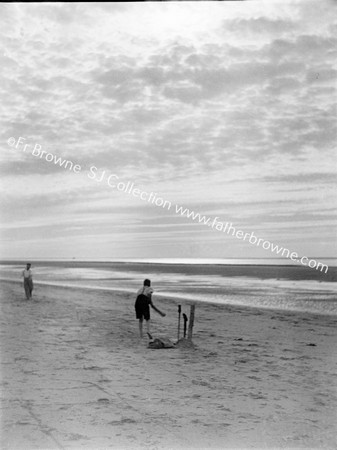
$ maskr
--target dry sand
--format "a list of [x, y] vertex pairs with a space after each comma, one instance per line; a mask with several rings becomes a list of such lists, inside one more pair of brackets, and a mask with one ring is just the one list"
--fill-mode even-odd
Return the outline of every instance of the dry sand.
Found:
[[[134, 296], [128, 294], [35, 285], [33, 301], [24, 300], [23, 287], [19, 283], [1, 282], [1, 449], [118, 449], [257, 448], [337, 448], [337, 318], [324, 316], [202, 304], [197, 304], [194, 334], [195, 349], [173, 349], [153, 350], [147, 348], [147, 339], [139, 340], [134, 311]], [[152, 335], [177, 338], [177, 303], [172, 300], [166, 301], [154, 302], [168, 314], [164, 319], [153, 313]], [[189, 313], [188, 303], [181, 302], [184, 313]]]

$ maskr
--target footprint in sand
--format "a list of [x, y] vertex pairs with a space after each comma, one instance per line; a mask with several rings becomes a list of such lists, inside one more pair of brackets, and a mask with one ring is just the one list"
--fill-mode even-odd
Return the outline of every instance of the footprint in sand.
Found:
[[117, 425], [132, 424], [137, 423], [137, 421], [133, 419], [127, 418], [122, 418], [124, 419], [109, 422], [108, 424], [111, 425]]

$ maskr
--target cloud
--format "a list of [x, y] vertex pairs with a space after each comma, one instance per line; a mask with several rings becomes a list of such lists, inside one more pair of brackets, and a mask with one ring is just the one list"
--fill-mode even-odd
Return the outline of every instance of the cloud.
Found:
[[265, 17], [257, 17], [259, 18], [242, 19], [238, 18], [234, 20], [230, 21], [224, 21], [224, 27], [225, 29], [235, 33], [246, 33], [250, 35], [257, 34], [257, 35], [264, 34], [268, 36], [273, 35], [287, 34], [292, 31], [296, 30], [296, 24], [292, 21], [287, 20], [283, 19], [272, 19]]
[[313, 185], [321, 184], [326, 185], [326, 184], [333, 185], [337, 185], [336, 178], [336, 172], [312, 172], [310, 173], [285, 174], [274, 176], [265, 176], [263, 179], [264, 182], [269, 183], [275, 183], [290, 184], [290, 190], [294, 184], [300, 186], [302, 185], [305, 186], [310, 183]]

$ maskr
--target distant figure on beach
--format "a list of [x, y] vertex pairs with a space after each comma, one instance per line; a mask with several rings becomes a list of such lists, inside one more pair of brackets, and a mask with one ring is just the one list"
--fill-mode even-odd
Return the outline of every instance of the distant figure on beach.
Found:
[[29, 263], [27, 263], [26, 267], [27, 268], [22, 271], [22, 275], [24, 279], [24, 288], [27, 300], [29, 300], [32, 296], [33, 286], [32, 273], [31, 268], [31, 264]]
[[143, 320], [146, 319], [147, 333], [150, 339], [152, 339], [150, 332], [150, 307], [163, 317], [165, 317], [166, 314], [161, 311], [156, 307], [153, 304], [152, 300], [152, 296], [153, 290], [151, 286], [151, 282], [149, 279], [145, 279], [142, 287], [137, 292], [137, 296], [135, 304], [136, 318], [139, 319], [139, 327], [140, 337], [143, 338]]

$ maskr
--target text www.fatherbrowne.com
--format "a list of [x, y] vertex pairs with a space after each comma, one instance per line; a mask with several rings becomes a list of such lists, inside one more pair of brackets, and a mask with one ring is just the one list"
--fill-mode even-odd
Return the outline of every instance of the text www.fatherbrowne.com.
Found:
[[233, 236], [244, 241], [248, 241], [252, 245], [260, 246], [264, 249], [290, 259], [294, 262], [299, 262], [303, 265], [318, 270], [328, 272], [328, 266], [322, 263], [304, 256], [300, 257], [297, 252], [292, 252], [288, 249], [280, 246], [269, 241], [255, 236], [254, 232], [244, 232], [243, 230], [235, 228], [232, 223], [218, 221], [218, 217], [213, 218], [202, 215], [181, 206], [175, 205], [176, 213], [182, 216], [185, 216], [197, 222], [216, 230]]
[[[292, 252], [288, 249], [275, 244], [267, 240], [255, 236], [254, 232], [244, 232], [243, 230], [235, 228], [232, 223], [218, 221], [219, 217], [209, 217], [175, 204], [175, 214], [186, 217], [200, 224], [215, 230], [235, 237], [240, 240], [247, 241], [252, 245], [260, 246], [265, 250], [270, 250], [271, 252], [313, 269], [328, 272], [328, 267], [327, 265], [305, 256], [300, 257], [297, 252]], [[171, 202], [162, 198], [156, 193], [143, 191], [135, 186], [135, 182], [127, 181], [127, 183], [121, 181], [117, 183], [120, 178], [115, 174], [110, 174], [105, 170], [100, 171], [97, 167], [91, 166], [88, 171], [88, 178], [100, 183], [105, 182], [109, 188], [118, 190], [138, 198], [154, 205], [171, 211], [173, 206]], [[17, 141], [13, 136], [7, 140], [8, 146], [17, 148], [20, 144], [22, 152], [27, 152], [28, 147], [34, 147], [29, 151], [34, 156], [73, 172], [77, 174], [82, 171], [81, 165], [75, 164], [71, 161], [63, 159], [42, 149], [41, 144], [24, 144], [25, 138], [19, 137]]]

